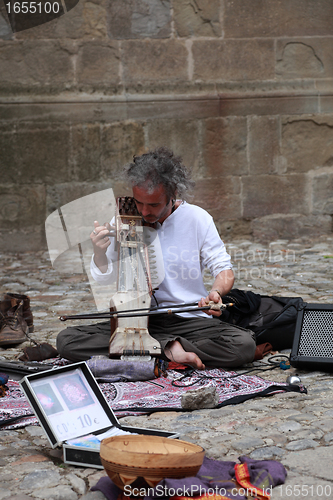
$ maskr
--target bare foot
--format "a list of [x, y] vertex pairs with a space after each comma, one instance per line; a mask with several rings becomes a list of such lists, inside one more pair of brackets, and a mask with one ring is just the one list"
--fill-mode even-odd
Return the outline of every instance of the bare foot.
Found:
[[183, 348], [181, 344], [176, 340], [167, 344], [167, 346], [164, 350], [166, 355], [168, 359], [177, 363], [189, 365], [200, 370], [204, 370], [205, 366], [200, 359], [195, 353], [191, 352], [186, 352]]

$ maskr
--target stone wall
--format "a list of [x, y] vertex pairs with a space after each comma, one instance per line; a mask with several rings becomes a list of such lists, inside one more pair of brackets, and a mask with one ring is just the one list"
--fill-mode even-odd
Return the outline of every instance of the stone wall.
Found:
[[116, 195], [130, 193], [117, 177], [120, 167], [136, 154], [159, 145], [167, 145], [184, 158], [185, 163], [193, 168], [196, 186], [193, 200], [213, 214], [223, 238], [243, 236], [264, 240], [318, 235], [332, 232], [333, 195], [333, 2], [329, 0], [141, 0], [83, 0], [63, 17], [40, 26], [13, 34], [6, 19], [3, 0], [0, 0], [0, 194], [0, 248], [9, 252], [45, 248], [44, 223], [46, 216], [60, 206], [84, 195], [113, 186]]

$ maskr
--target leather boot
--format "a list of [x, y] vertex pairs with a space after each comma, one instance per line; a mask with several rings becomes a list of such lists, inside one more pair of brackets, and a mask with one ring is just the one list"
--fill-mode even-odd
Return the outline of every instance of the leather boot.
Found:
[[28, 339], [26, 335], [28, 332], [28, 326], [26, 322], [23, 318], [23, 309], [24, 299], [19, 300], [13, 297], [11, 300], [11, 307], [6, 310], [5, 315], [2, 311], [3, 307], [3, 303], [1, 301], [0, 306], [1, 327], [0, 336], [0, 347], [5, 346], [15, 345], [24, 342]]
[[33, 320], [33, 316], [30, 307], [30, 300], [29, 296], [21, 294], [11, 293], [7, 292], [2, 298], [0, 304], [0, 310], [3, 315], [6, 316], [6, 312], [13, 306], [12, 299], [23, 300], [23, 318], [28, 326], [28, 332], [31, 333], [34, 331]]

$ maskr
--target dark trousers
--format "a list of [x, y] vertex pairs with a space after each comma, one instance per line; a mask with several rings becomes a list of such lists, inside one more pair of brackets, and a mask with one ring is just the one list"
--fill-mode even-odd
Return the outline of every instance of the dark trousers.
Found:
[[[254, 336], [252, 331], [223, 322], [216, 318], [186, 318], [175, 315], [170, 316], [158, 315], [149, 317], [149, 334], [161, 343], [162, 352], [167, 343], [178, 339], [185, 351], [196, 353], [203, 362], [207, 368], [228, 368], [237, 367], [253, 361], [256, 347]], [[74, 361], [86, 360], [93, 356], [102, 355], [108, 356], [109, 342], [111, 334], [110, 321], [90, 325], [70, 327], [60, 332], [57, 338], [57, 348], [60, 355], [65, 358]]]

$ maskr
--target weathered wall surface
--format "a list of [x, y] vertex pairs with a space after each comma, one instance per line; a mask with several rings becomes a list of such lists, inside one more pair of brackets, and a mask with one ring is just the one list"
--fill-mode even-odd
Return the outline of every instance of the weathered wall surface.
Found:
[[78, 5], [63, 17], [38, 27], [13, 34], [6, 21], [6, 15], [1, 3], [0, 30], [0, 246], [3, 250], [20, 251], [45, 246], [44, 219], [56, 208], [79, 197], [112, 186], [117, 195], [126, 193], [126, 189], [116, 177], [119, 168], [136, 154], [159, 145], [167, 145], [183, 156], [185, 163], [192, 167], [196, 183], [194, 201], [213, 215], [224, 238], [239, 235], [263, 239], [287, 238], [332, 232], [333, 207], [333, 1], [327, 0], [81, 0]]

